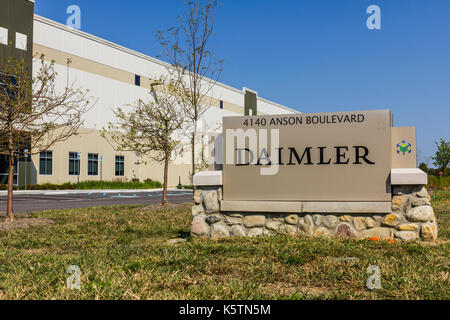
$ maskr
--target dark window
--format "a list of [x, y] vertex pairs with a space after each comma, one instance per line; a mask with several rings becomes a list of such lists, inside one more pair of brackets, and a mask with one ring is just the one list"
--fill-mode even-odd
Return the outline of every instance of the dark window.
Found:
[[79, 175], [80, 173], [80, 159], [78, 159], [78, 153], [76, 152], [70, 152], [69, 155], [69, 175]]
[[115, 175], [118, 176], [124, 176], [124, 156], [116, 156], [115, 159]]
[[52, 151], [45, 151], [40, 153], [40, 159], [39, 174], [42, 175], [52, 175]]
[[224, 101], [220, 100], [220, 109], [223, 109], [223, 102]]
[[[6, 155], [0, 155], [0, 184], [4, 184], [6, 185], [8, 184], [9, 166], [8, 156]], [[13, 185], [17, 185], [18, 183], [18, 165], [17, 158], [15, 158], [14, 161], [14, 170], [13, 181]]]
[[141, 76], [139, 75], [135, 75], [135, 84], [136, 86], [140, 86], [141, 84]]
[[88, 154], [88, 175], [95, 176], [99, 175], [98, 174], [98, 154]]

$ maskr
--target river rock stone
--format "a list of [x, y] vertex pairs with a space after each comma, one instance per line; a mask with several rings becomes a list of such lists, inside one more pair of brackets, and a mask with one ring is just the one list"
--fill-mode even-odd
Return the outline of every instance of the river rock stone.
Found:
[[194, 216], [195, 218], [196, 215], [204, 213], [204, 209], [202, 205], [196, 205], [192, 207], [192, 216]]
[[422, 225], [421, 230], [421, 236], [424, 241], [426, 241], [430, 242], [436, 240], [437, 236], [437, 228], [436, 223], [426, 223]]
[[224, 221], [226, 224], [231, 226], [232, 225], [240, 225], [242, 222], [242, 218], [233, 217], [229, 216], [225, 216]]
[[231, 235], [235, 237], [245, 237], [246, 235], [245, 229], [242, 226], [238, 225], [233, 225], [231, 228]]
[[204, 214], [200, 214], [195, 216], [191, 224], [191, 232], [193, 236], [203, 237], [204, 236], [209, 236], [209, 227], [205, 221], [206, 217]]
[[393, 233], [391, 228], [387, 228], [377, 227], [379, 228], [368, 229], [363, 231], [359, 234], [358, 238], [362, 239], [366, 239], [370, 238], [375, 237], [379, 238], [381, 240], [388, 239], [393, 237]]
[[230, 233], [227, 227], [222, 223], [216, 223], [211, 226], [211, 238], [213, 239], [217, 239], [226, 238], [230, 236]]
[[326, 215], [323, 220], [323, 222], [324, 226], [330, 229], [331, 229], [335, 228], [338, 222], [338, 218], [336, 216], [332, 215]]
[[202, 191], [197, 189], [197, 190], [194, 191], [194, 194], [193, 199], [195, 203], [196, 204], [198, 205], [202, 203]]
[[285, 222], [291, 225], [297, 225], [299, 219], [297, 215], [289, 215], [285, 217]]
[[277, 221], [270, 220], [266, 222], [266, 228], [270, 230], [277, 231], [278, 231], [281, 224], [281, 222]]
[[340, 223], [336, 228], [334, 234], [334, 235], [338, 237], [345, 238], [356, 237], [356, 232], [350, 224], [346, 223]]
[[425, 206], [431, 206], [431, 202], [426, 198], [411, 198], [410, 201], [411, 206], [414, 208], [414, 207]]
[[419, 226], [415, 224], [409, 223], [411, 224], [402, 224], [397, 226], [396, 229], [400, 231], [417, 231], [419, 228]]
[[265, 224], [265, 216], [261, 215], [248, 215], [250, 216], [246, 216], [243, 221], [244, 226], [248, 228], [259, 227], [263, 227]]
[[427, 189], [424, 187], [422, 187], [420, 191], [413, 194], [416, 196], [420, 198], [427, 198], [428, 194]]
[[250, 228], [252, 229], [248, 230], [248, 237], [255, 237], [262, 236], [263, 234], [263, 229], [261, 228]]
[[222, 220], [222, 216], [218, 214], [213, 214], [215, 215], [210, 215], [206, 217], [206, 222], [211, 225], [212, 224], [216, 223]]
[[400, 211], [402, 209], [403, 205], [405, 202], [406, 198], [403, 196], [393, 196], [392, 201], [392, 210], [395, 211]]
[[203, 204], [206, 214], [219, 212], [219, 203], [217, 193], [218, 192], [214, 190], [211, 190], [207, 191], [203, 191], [202, 196]]
[[366, 229], [366, 219], [362, 217], [358, 217], [354, 218], [353, 222], [356, 230], [359, 231]]
[[415, 232], [407, 231], [397, 231], [399, 232], [395, 232], [395, 238], [405, 241], [409, 241], [414, 240], [417, 238], [417, 234]]
[[310, 215], [306, 215], [299, 223], [299, 225], [303, 232], [305, 236], [313, 236], [314, 229], [314, 225], [312, 217]]
[[314, 223], [316, 226], [320, 226], [322, 224], [323, 218], [321, 215], [315, 214], [314, 216], [313, 214], [313, 219]]
[[413, 208], [406, 213], [406, 217], [409, 221], [416, 222], [424, 222], [433, 221], [434, 219], [434, 212], [432, 207], [430, 206], [419, 206], [421, 207], [417, 207]]
[[383, 225], [393, 227], [399, 224], [400, 222], [400, 217], [398, 214], [392, 213], [393, 214], [388, 214], [384, 219], [382, 223]]
[[376, 222], [373, 218], [369, 217], [366, 217], [365, 220], [365, 224], [367, 228], [374, 228], [376, 226]]
[[323, 227], [319, 228], [314, 232], [314, 237], [325, 237], [329, 235], [330, 233], [331, 232], [327, 229]]
[[352, 221], [352, 217], [348, 215], [344, 215], [340, 217], [340, 221], [346, 222], [350, 222]]
[[282, 225], [279, 230], [279, 231], [281, 234], [292, 235], [290, 236], [296, 235], [298, 234], [297, 227], [292, 225], [288, 225]]

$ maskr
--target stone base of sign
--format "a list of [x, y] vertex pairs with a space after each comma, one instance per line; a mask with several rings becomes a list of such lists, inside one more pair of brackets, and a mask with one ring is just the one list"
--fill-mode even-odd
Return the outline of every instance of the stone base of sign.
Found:
[[407, 185], [409, 186], [393, 186], [393, 196], [391, 206], [392, 213], [345, 213], [341, 212], [329, 213], [296, 213], [286, 212], [282, 213], [272, 212], [229, 212], [221, 210], [222, 194], [222, 186], [198, 186], [194, 193], [194, 200], [195, 204], [192, 209], [193, 220], [191, 227], [191, 234], [195, 237], [206, 237], [215, 239], [231, 237], [243, 237], [272, 236], [278, 234], [283, 234], [295, 236], [352, 238], [359, 239], [377, 238], [381, 240], [386, 239], [396, 239], [406, 241], [418, 239], [429, 242], [436, 240], [438, 233], [437, 221], [426, 189], [422, 186]]

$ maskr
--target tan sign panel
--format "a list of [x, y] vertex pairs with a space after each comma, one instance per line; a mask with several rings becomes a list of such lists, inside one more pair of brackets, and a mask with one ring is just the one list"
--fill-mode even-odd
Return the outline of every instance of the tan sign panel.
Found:
[[416, 127], [393, 127], [392, 130], [391, 153], [392, 151], [392, 168], [417, 168], [417, 156], [416, 133]]
[[245, 117], [225, 117], [223, 121], [224, 132], [223, 137], [224, 141], [223, 152], [224, 164], [223, 168], [224, 200], [269, 201], [391, 201], [391, 195], [389, 177], [391, 166], [391, 132], [392, 118], [390, 110], [372, 111], [280, 115]]

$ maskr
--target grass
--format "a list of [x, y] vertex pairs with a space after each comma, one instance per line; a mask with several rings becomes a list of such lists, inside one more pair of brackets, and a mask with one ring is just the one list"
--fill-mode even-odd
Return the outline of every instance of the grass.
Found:
[[[450, 197], [450, 192], [442, 191], [433, 203], [438, 219], [441, 238], [437, 244], [411, 243], [395, 243], [329, 239], [314, 239], [280, 236], [269, 238], [231, 239], [217, 241], [186, 238], [186, 242], [174, 245], [167, 244], [168, 239], [187, 236], [191, 220], [190, 204], [172, 206], [167, 208], [138, 206], [80, 209], [41, 212], [33, 214], [33, 218], [46, 218], [54, 221], [54, 225], [27, 229], [0, 231], [0, 299], [450, 299], [449, 270], [450, 205], [446, 202]], [[380, 267], [382, 289], [371, 291], [366, 288], [367, 268], [372, 265]], [[81, 290], [67, 290], [67, 269], [72, 264], [81, 268]]]

